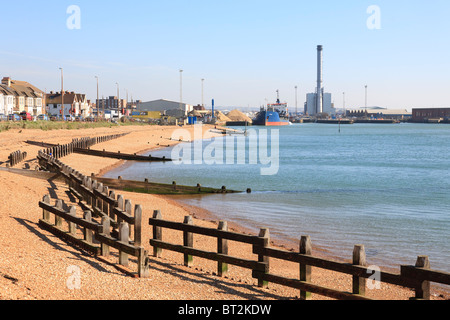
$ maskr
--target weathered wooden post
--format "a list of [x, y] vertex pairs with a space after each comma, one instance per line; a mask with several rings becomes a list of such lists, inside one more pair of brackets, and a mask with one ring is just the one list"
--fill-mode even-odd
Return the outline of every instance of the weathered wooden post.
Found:
[[148, 278], [149, 276], [149, 260], [148, 253], [142, 246], [139, 250], [138, 265], [138, 274], [140, 278]]
[[[102, 234], [107, 235], [105, 236], [110, 236], [110, 219], [107, 217], [102, 217]], [[102, 241], [101, 246], [101, 255], [104, 257], [108, 257], [110, 254], [110, 250], [109, 246], [105, 244]]]
[[[262, 243], [262, 247], [264, 248], [269, 247], [270, 241], [270, 234], [269, 229], [265, 228], [260, 229], [259, 238], [263, 239]], [[262, 254], [258, 254], [258, 262], [261, 262], [266, 264], [265, 270], [264, 273], [269, 273], [269, 257]], [[258, 287], [263, 288], [267, 288], [268, 286], [268, 281], [258, 278]]]
[[[193, 233], [185, 231], [183, 231], [183, 245], [186, 247], [190, 247], [192, 248], [194, 243], [193, 238]], [[184, 254], [184, 265], [188, 267], [192, 267], [193, 265], [193, 256], [188, 254]], [[191, 216], [186, 216], [183, 223], [187, 225], [193, 225], [193, 220]]]
[[[76, 235], [76, 224], [72, 222], [69, 222], [69, 233], [74, 236]], [[71, 206], [69, 211], [69, 215], [76, 217], [76, 208], [75, 206]]]
[[[44, 210], [43, 211], [43, 220], [46, 222], [50, 222], [50, 213], [48, 211]], [[49, 195], [45, 195], [43, 198], [42, 202], [46, 204], [50, 205], [50, 197]]]
[[[217, 244], [217, 249], [218, 253], [226, 255], [228, 255], [228, 241], [229, 240], [218, 237]], [[228, 264], [224, 263], [223, 263], [219, 261], [218, 264], [218, 276], [221, 277], [225, 276], [228, 272]], [[219, 223], [218, 230], [224, 231], [228, 231], [228, 225], [226, 221], [220, 221]]]
[[[114, 209], [117, 205], [117, 203], [116, 201], [116, 205], [109, 205], [109, 215], [112, 220], [113, 220], [117, 219], [115, 217]], [[112, 189], [109, 193], [109, 197], [112, 199], [116, 199], [115, 191], [113, 190]]]
[[134, 245], [138, 247], [140, 247], [142, 243], [142, 206], [140, 205], [136, 205], [134, 211], [134, 216], [135, 220], [134, 227]]
[[[118, 195], [117, 198], [117, 208], [122, 211], [124, 210], [125, 203], [124, 203], [125, 201], [122, 195]], [[118, 217], [117, 216], [117, 221], [119, 225], [122, 221], [122, 218]]]
[[[430, 285], [430, 281], [421, 281], [420, 286], [418, 286], [415, 290], [415, 299], [419, 299], [430, 300], [431, 298]], [[415, 267], [417, 268], [426, 269], [430, 269], [430, 264], [429, 257], [427, 256], [419, 256], [417, 259]]]
[[[128, 223], [124, 222], [122, 222], [121, 224], [120, 222], [119, 233], [119, 241], [120, 241], [127, 244], [129, 243], [129, 227]], [[119, 264], [120, 264], [127, 267], [129, 263], [128, 254], [124, 252], [119, 250]]]
[[[162, 241], [162, 227], [157, 226], [153, 226], [153, 239], [155, 240]], [[162, 249], [155, 246], [153, 248], [153, 256], [157, 258], [161, 258], [162, 254]], [[161, 220], [162, 218], [162, 216], [160, 210], [155, 210], [153, 213], [153, 218], [156, 219]]]
[[[300, 242], [300, 248], [299, 253], [303, 255], [306, 255], [311, 256], [312, 254], [312, 249], [311, 240], [309, 236], [302, 236]], [[311, 270], [312, 270], [311, 266], [305, 264], [301, 264], [299, 265], [300, 271], [300, 280], [306, 282], [310, 282], [311, 280]], [[311, 292], [301, 291], [300, 292], [300, 299], [302, 300], [306, 300], [311, 299]]]
[[[63, 227], [62, 226], [62, 220], [63, 220], [60, 216], [56, 215], [55, 216], [55, 226], [59, 228]], [[57, 201], [56, 199], [55, 206], [56, 208], [62, 210], [63, 208], [63, 201], [59, 199]]]
[[[84, 235], [84, 239], [87, 243], [91, 244], [93, 241], [93, 232], [90, 230], [86, 228], [85, 227], [83, 231]], [[84, 219], [89, 222], [92, 222], [92, 215], [91, 211], [85, 211], [84, 214]]]
[[[366, 255], [364, 245], [357, 245], [354, 247], [353, 256], [353, 265], [360, 266], [366, 266]], [[357, 276], [353, 276], [353, 294], [361, 295], [363, 296], [365, 295], [366, 283], [366, 278], [362, 278]]]

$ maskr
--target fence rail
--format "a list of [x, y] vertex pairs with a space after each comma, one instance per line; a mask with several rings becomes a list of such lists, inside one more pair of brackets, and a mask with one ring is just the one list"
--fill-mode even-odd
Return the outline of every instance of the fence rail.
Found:
[[[270, 282], [300, 290], [300, 299], [310, 299], [312, 293], [336, 299], [355, 300], [370, 300], [366, 295], [367, 279], [380, 283], [387, 283], [409, 288], [415, 290], [415, 295], [412, 299], [431, 299], [430, 288], [430, 281], [446, 285], [450, 285], [450, 274], [430, 269], [428, 257], [424, 256], [418, 257], [416, 266], [402, 266], [399, 274], [384, 272], [373, 267], [367, 267], [364, 245], [355, 245], [352, 263], [343, 263], [312, 256], [312, 249], [310, 236], [303, 236], [300, 241], [300, 252], [293, 252], [270, 247], [269, 242], [270, 237], [268, 229], [261, 229], [259, 236], [246, 235], [227, 231], [227, 222], [221, 221], [217, 230], [193, 225], [191, 217], [186, 217], [183, 223], [163, 220], [160, 212], [155, 210], [153, 218], [149, 218], [149, 223], [153, 228], [153, 237], [148, 241], [153, 248], [153, 257], [161, 257], [162, 250], [168, 250], [184, 254], [184, 263], [187, 267], [192, 265], [194, 256], [218, 262], [218, 275], [222, 276], [228, 272], [228, 264], [252, 270], [252, 277], [256, 279], [259, 287], [267, 287]], [[352, 276], [352, 289], [346, 292], [311, 283], [311, 267], [324, 269], [350, 275]], [[300, 275], [299, 279], [286, 278], [270, 272], [270, 258], [296, 263], [299, 265]], [[258, 257], [253, 260], [245, 259], [228, 255], [228, 240], [244, 243], [252, 246], [252, 253]], [[199, 249], [193, 248], [193, 235], [200, 235], [212, 237], [217, 239], [217, 252], [210, 252]], [[183, 245], [170, 243], [162, 241], [163, 228], [183, 232]]]
[[[132, 201], [124, 199], [122, 195], [115, 196], [115, 192], [102, 184], [76, 171], [43, 151], [39, 151], [38, 156], [40, 163], [53, 172], [60, 174], [65, 180], [71, 192], [78, 200], [78, 204], [83, 212], [83, 218], [77, 217], [76, 206], [71, 206], [69, 212], [62, 210], [63, 205], [61, 200], [57, 200], [54, 207], [50, 205], [48, 196], [44, 197], [43, 201], [39, 202], [39, 207], [43, 209], [43, 217], [39, 222], [40, 226], [68, 242], [77, 245], [94, 254], [103, 257], [110, 257], [110, 247], [119, 250], [119, 266], [128, 267], [129, 263], [128, 254], [138, 258], [138, 277], [148, 277], [148, 254], [142, 246], [142, 209], [141, 205], [136, 205], [132, 213]], [[80, 239], [74, 231], [78, 227], [83, 229], [84, 238]], [[69, 231], [62, 229], [63, 220], [69, 224]], [[53, 214], [55, 218], [54, 224], [50, 222], [49, 214]], [[126, 269], [120, 269], [129, 273]]]

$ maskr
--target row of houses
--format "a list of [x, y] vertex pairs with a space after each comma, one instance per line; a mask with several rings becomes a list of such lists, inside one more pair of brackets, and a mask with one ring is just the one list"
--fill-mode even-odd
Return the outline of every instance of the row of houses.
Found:
[[[33, 85], [25, 81], [14, 80], [9, 77], [4, 77], [1, 82], [0, 87], [0, 114], [8, 115], [15, 113], [27, 112], [34, 116], [42, 114], [46, 114], [50, 116], [69, 115], [87, 117], [94, 115], [100, 115], [97, 113], [93, 114], [94, 107], [87, 98], [86, 94], [76, 93], [72, 91], [63, 91], [46, 93]], [[111, 108], [114, 102], [116, 111], [113, 115], [120, 116], [123, 112], [118, 111], [118, 106], [121, 105], [126, 109], [126, 101], [121, 101], [122, 104], [118, 103], [119, 100], [115, 97], [108, 97], [110, 98], [100, 100], [100, 106], [107, 109], [105, 113], [111, 115]]]
[[42, 114], [46, 114], [50, 116], [69, 115], [87, 117], [91, 116], [95, 117], [118, 118], [122, 116], [132, 115], [133, 111], [144, 111], [159, 112], [163, 115], [178, 118], [186, 117], [193, 109], [192, 105], [162, 99], [148, 102], [137, 101], [134, 103], [130, 103], [126, 100], [113, 96], [107, 98], [99, 99], [92, 103], [87, 98], [86, 94], [76, 93], [72, 91], [63, 91], [46, 93], [31, 84], [27, 82], [14, 80], [9, 77], [4, 77], [1, 82], [0, 87], [0, 114], [8, 115], [15, 113], [27, 112], [34, 116]]

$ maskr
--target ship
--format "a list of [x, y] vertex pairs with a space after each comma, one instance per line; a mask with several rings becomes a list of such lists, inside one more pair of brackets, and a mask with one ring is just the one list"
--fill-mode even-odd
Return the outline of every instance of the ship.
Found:
[[253, 120], [252, 124], [258, 126], [281, 126], [290, 125], [288, 107], [287, 103], [281, 103], [279, 97], [278, 90], [277, 92], [277, 98], [276, 103], [272, 104], [268, 104], [267, 107], [262, 107], [260, 111]]

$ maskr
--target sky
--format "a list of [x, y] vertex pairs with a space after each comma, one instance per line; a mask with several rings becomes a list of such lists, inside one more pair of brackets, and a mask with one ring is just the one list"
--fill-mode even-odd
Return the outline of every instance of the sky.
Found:
[[366, 84], [368, 105], [397, 109], [450, 107], [450, 0], [347, 0], [343, 1], [329, 0], [308, 1], [298, 0], [227, 0], [104, 1], [64, 0], [31, 1], [25, 0], [16, 2], [0, 0], [0, 23], [3, 29], [0, 44], [0, 76], [29, 82], [47, 92], [61, 90], [61, 67], [64, 75], [64, 90], [88, 94], [88, 99], [96, 100], [98, 76], [100, 97], [117, 96], [117, 88], [121, 98], [147, 101], [162, 99], [185, 102], [193, 105], [202, 104], [202, 82], [204, 104], [209, 108], [214, 98], [215, 106], [238, 107], [244, 110], [259, 109], [260, 105], [276, 101], [278, 89], [281, 101], [289, 103], [291, 110], [295, 107], [297, 92], [297, 108], [302, 111], [307, 93], [315, 91], [317, 74], [317, 45], [323, 45], [323, 74], [325, 91], [332, 93], [335, 107], [342, 108], [345, 99], [346, 109], [364, 107]]

